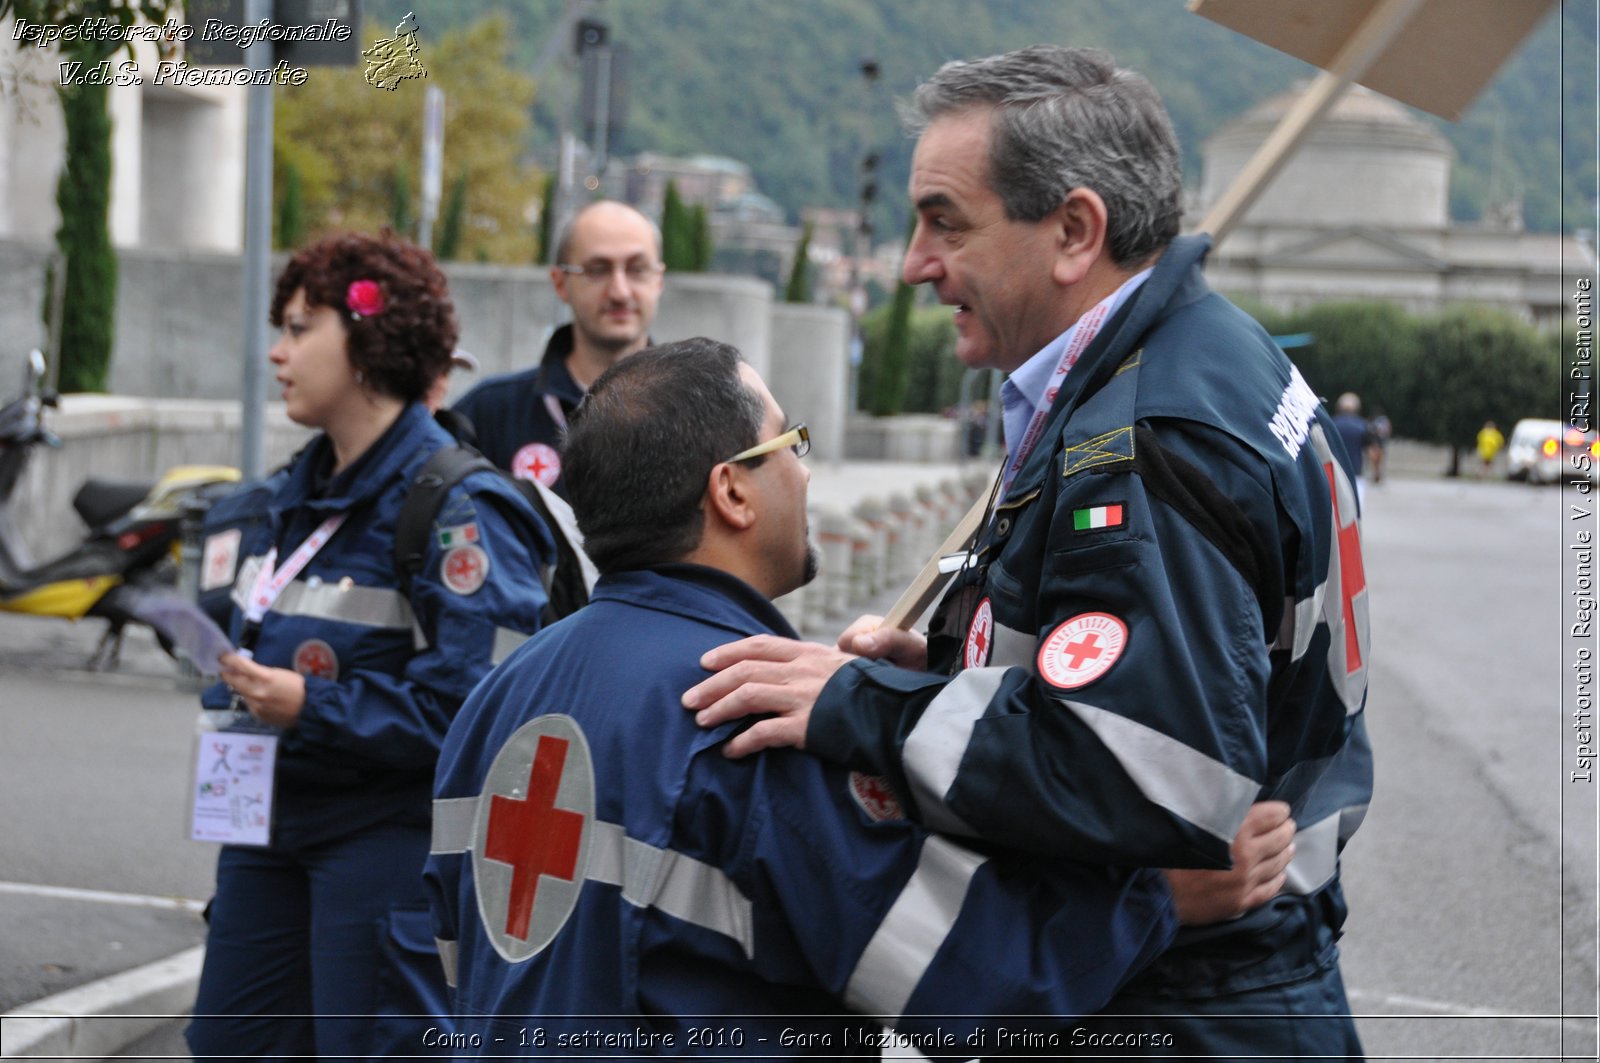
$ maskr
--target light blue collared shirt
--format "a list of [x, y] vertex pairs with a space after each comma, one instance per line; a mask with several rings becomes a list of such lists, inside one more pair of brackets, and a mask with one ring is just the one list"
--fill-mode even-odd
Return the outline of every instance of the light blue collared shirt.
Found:
[[[1002, 412], [1008, 467], [1015, 446], [1021, 441], [1033, 416], [1043, 403], [1050, 380], [1061, 358], [1076, 334], [1086, 314], [1007, 377], [1001, 387]], [[1131, 277], [1106, 299], [1108, 303], [1107, 323], [1150, 275], [1153, 269], [1146, 269]]]

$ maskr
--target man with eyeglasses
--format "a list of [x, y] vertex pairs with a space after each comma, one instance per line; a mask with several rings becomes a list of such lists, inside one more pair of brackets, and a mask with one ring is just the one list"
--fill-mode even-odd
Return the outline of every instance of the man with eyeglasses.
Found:
[[537, 367], [489, 378], [470, 391], [452, 409], [470, 420], [475, 430], [475, 445], [487, 458], [516, 476], [537, 481], [564, 496], [567, 488], [562, 473], [561, 441], [570, 416], [591, 383], [616, 361], [645, 348], [663, 286], [660, 235], [654, 223], [630, 205], [601, 199], [584, 207], [566, 227], [558, 242], [550, 275], [557, 296], [571, 308], [572, 322], [555, 330]]
[[795, 633], [771, 603], [815, 574], [805, 529], [807, 429], [787, 421], [761, 379], [730, 346], [698, 338], [646, 350], [619, 363], [595, 382], [566, 442], [572, 507], [601, 576], [588, 606], [521, 645], [472, 695], [450, 728], [436, 772], [432, 853], [425, 874], [459, 1024], [451, 1043], [463, 1054], [731, 1055], [744, 1058], [877, 1057], [883, 1021], [928, 1055], [984, 1055], [1025, 1045], [1025, 1034], [1067, 1044], [1075, 1017], [1096, 1009], [1170, 938], [1175, 917], [1158, 873], [1014, 856], [1005, 861], [937, 836], [906, 818], [881, 781], [788, 749], [734, 761], [722, 750], [743, 725], [701, 730], [678, 706], [683, 687], [704, 676], [699, 657], [732, 637]]

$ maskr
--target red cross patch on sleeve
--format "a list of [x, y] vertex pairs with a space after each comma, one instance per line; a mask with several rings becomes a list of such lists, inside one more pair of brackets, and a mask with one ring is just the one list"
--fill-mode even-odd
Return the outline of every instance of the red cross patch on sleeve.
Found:
[[1088, 612], [1071, 618], [1054, 629], [1041, 645], [1037, 657], [1038, 674], [1052, 685], [1063, 690], [1077, 689], [1095, 681], [1107, 673], [1120, 657], [1127, 643], [1128, 629], [1119, 618], [1105, 612]]

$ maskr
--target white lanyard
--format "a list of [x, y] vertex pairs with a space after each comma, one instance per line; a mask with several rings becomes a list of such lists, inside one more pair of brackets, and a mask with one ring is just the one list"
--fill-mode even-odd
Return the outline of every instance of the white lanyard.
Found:
[[560, 435], [564, 437], [568, 430], [568, 423], [559, 399], [546, 391], [543, 398], [548, 411], [552, 419], [558, 427]]
[[1075, 324], [1073, 334], [1048, 382], [1041, 401], [1014, 451], [1006, 470], [1002, 492], [1009, 489], [1011, 482], [1034, 448], [1043, 432], [1055, 399], [1066, 376], [1105, 322], [1117, 293], [1113, 293], [1094, 307]]
[[277, 551], [275, 546], [268, 552], [254, 581], [244, 613], [247, 623], [259, 624], [283, 590], [307, 565], [323, 547], [347, 518], [348, 513], [340, 513], [324, 521], [290, 556], [281, 569], [275, 569]]

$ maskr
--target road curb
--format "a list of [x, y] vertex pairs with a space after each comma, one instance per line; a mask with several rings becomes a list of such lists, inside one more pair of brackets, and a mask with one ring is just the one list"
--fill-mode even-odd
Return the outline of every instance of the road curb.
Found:
[[112, 1055], [193, 1006], [205, 946], [197, 946], [171, 956], [28, 1004], [0, 1016], [0, 1058], [70, 1057], [96, 1059]]

